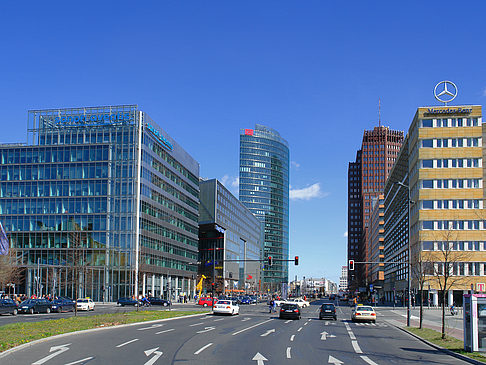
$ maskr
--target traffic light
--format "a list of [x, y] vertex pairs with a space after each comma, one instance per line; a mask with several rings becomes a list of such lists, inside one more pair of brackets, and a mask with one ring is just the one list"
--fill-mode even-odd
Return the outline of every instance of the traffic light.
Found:
[[272, 266], [272, 257], [270, 256], [268, 256], [268, 266]]
[[299, 264], [299, 256], [295, 256], [294, 260], [294, 264], [297, 265]]
[[349, 260], [349, 264], [348, 269], [350, 271], [354, 271], [354, 260]]

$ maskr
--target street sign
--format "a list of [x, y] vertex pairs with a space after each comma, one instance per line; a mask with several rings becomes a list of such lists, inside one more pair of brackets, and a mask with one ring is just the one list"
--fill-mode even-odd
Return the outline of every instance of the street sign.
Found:
[[369, 284], [369, 287], [370, 291], [373, 291], [373, 284]]

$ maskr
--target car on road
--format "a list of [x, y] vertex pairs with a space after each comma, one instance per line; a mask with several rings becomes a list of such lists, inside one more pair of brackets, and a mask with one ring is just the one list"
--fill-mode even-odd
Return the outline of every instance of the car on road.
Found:
[[129, 297], [122, 297], [117, 300], [117, 305], [120, 306], [140, 306], [141, 304], [139, 300]]
[[332, 318], [335, 320], [337, 320], [336, 308], [335, 308], [334, 304], [330, 303], [325, 303], [321, 305], [319, 315], [319, 319], [321, 320], [324, 318]]
[[287, 303], [292, 303], [296, 304], [301, 308], [307, 307], [311, 304], [309, 302], [301, 298], [295, 298], [297, 299], [288, 300]]
[[8, 314], [17, 315], [18, 311], [18, 304], [14, 300], [7, 298], [3, 299], [0, 299], [0, 314]]
[[285, 319], [287, 318], [292, 319], [296, 319], [300, 320], [301, 316], [301, 312], [300, 308], [297, 304], [287, 303], [283, 303], [281, 306], [279, 313], [279, 318], [281, 319]]
[[148, 301], [149, 301], [151, 305], [157, 305], [168, 306], [172, 304], [169, 300], [164, 299], [155, 297], [148, 297]]
[[74, 311], [75, 307], [75, 303], [72, 299], [62, 297], [51, 301], [51, 309], [53, 312]]
[[[211, 297], [201, 297], [198, 301], [197, 305], [202, 305], [203, 307], [212, 306], [213, 306], [213, 298]], [[214, 301], [217, 302], [217, 300]]]
[[20, 303], [18, 310], [19, 313], [29, 313], [31, 314], [44, 312], [46, 313], [50, 313], [51, 311], [51, 302], [46, 299], [28, 299]]
[[247, 305], [252, 304], [252, 299], [249, 297], [242, 297], [241, 300], [241, 304]]
[[236, 301], [226, 300], [218, 300], [213, 309], [213, 314], [221, 314], [238, 315], [239, 313], [239, 306], [237, 302]]
[[95, 308], [95, 304], [92, 299], [88, 298], [82, 298], [77, 300], [77, 310], [81, 310], [90, 311], [90, 310], [94, 311]]
[[369, 306], [359, 305], [352, 310], [351, 319], [353, 322], [360, 321], [371, 321], [372, 323], [376, 323], [376, 313], [373, 307]]

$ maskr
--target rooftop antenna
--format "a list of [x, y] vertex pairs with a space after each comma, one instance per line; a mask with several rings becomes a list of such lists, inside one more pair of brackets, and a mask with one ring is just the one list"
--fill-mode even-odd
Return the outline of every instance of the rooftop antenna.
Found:
[[381, 100], [379, 97], [379, 112], [378, 110], [379, 118], [379, 127], [381, 127]]

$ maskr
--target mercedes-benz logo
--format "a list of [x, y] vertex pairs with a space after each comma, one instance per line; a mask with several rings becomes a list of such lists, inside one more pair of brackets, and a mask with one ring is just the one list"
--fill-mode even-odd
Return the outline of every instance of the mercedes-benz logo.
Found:
[[[457, 97], [458, 89], [457, 87], [453, 82], [445, 80], [438, 83], [437, 84], [434, 89], [434, 96], [438, 101], [443, 103], [446, 105]], [[440, 90], [439, 94], [438, 90]]]

